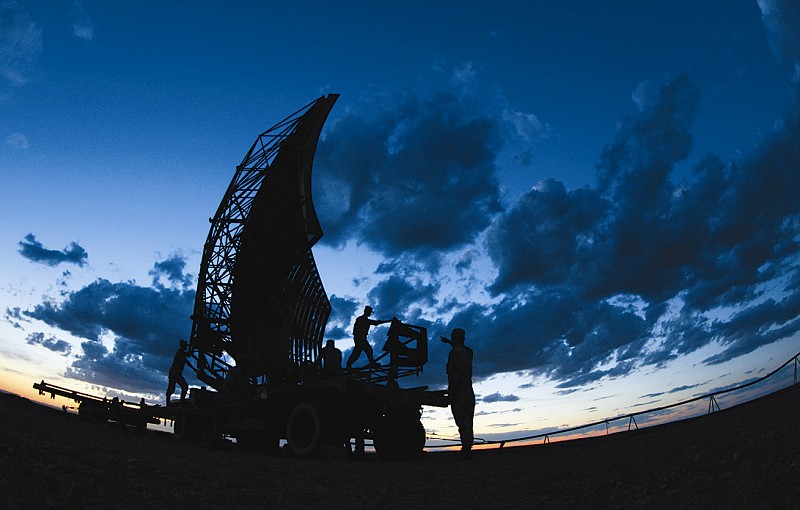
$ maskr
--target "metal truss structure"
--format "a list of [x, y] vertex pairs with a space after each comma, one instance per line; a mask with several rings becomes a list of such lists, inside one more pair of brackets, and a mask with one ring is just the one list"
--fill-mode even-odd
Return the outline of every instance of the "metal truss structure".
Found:
[[311, 197], [311, 172], [318, 139], [323, 125], [338, 95], [331, 94], [317, 99], [259, 135], [236, 170], [211, 224], [202, 259], [193, 314], [190, 341], [191, 358], [188, 362], [200, 380], [218, 389], [222, 386], [232, 358], [248, 377], [262, 383], [277, 383], [302, 369], [303, 365], [316, 362], [331, 308], [310, 248], [323, 236]]

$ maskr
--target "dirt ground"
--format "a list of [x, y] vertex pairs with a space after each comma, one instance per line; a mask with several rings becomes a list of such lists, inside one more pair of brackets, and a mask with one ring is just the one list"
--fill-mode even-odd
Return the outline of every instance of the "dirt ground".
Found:
[[97, 509], [164, 508], [168, 509], [345, 508], [374, 509], [457, 508], [800, 508], [800, 384], [763, 398], [699, 418], [602, 437], [532, 446], [476, 451], [470, 461], [449, 452], [427, 453], [414, 462], [388, 462], [371, 455], [362, 460], [324, 458], [313, 460], [266, 456], [191, 444], [160, 432], [139, 433], [111, 424], [93, 424], [13, 395], [0, 393], [0, 509], [76, 508]]

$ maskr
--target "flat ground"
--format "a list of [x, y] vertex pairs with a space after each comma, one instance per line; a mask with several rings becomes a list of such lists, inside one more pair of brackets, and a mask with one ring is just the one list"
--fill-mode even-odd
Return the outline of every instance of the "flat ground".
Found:
[[102, 509], [165, 508], [169, 510], [189, 509], [312, 508], [404, 509], [425, 508], [749, 508], [800, 508], [800, 384], [760, 399], [699, 418], [602, 437], [524, 447], [477, 451], [467, 462], [448, 452], [427, 453], [413, 462], [386, 462], [369, 455], [365, 460], [329, 459], [305, 460], [224, 450], [179, 441], [168, 434], [150, 431], [140, 435], [111, 424], [93, 424], [13, 395], [0, 394], [0, 508], [17, 509], [73, 508]]

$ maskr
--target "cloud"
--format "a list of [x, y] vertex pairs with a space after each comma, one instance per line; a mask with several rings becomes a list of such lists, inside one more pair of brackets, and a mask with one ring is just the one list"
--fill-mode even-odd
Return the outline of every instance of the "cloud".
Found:
[[368, 294], [368, 300], [373, 303], [379, 303], [380, 307], [377, 310], [396, 314], [401, 313], [406, 317], [413, 317], [415, 307], [429, 307], [433, 305], [438, 286], [425, 284], [417, 278], [406, 278], [397, 275], [393, 275], [375, 286]]
[[[474, 416], [485, 416], [502, 414], [515, 413], [523, 412], [523, 408], [513, 408], [515, 409], [496, 411], [491, 411], [481, 410], [476, 412]], [[515, 401], [519, 399], [517, 398], [514, 400], [507, 400], [510, 401]], [[513, 397], [512, 395], [508, 397]]]
[[[99, 279], [80, 289], [69, 293], [61, 303], [46, 301], [22, 313], [28, 318], [38, 320], [83, 339], [77, 359], [67, 368], [66, 376], [80, 380], [136, 393], [161, 394], [165, 388], [167, 372], [179, 339], [188, 337], [191, 326], [190, 316], [196, 292], [180, 288], [143, 287], [131, 282], [112, 283], [104, 279]], [[113, 348], [106, 347], [109, 342]]]
[[676, 393], [690, 389], [696, 388], [704, 385], [706, 383], [699, 383], [697, 384], [689, 385], [685, 385], [677, 387], [672, 388], [668, 391], [646, 394], [639, 397], [640, 398], [649, 398], [660, 397], [664, 395]]
[[45, 338], [45, 334], [40, 332], [29, 333], [26, 339], [26, 343], [33, 345], [40, 345], [54, 352], [67, 356], [71, 353], [72, 347], [68, 342], [55, 338], [57, 337], [52, 336]]
[[21, 86], [31, 81], [31, 75], [38, 59], [42, 53], [42, 31], [14, 1], [5, 1], [0, 6], [0, 74], [6, 81], [6, 85]]
[[23, 150], [27, 150], [30, 146], [27, 138], [24, 134], [18, 133], [13, 133], [6, 138], [3, 143], [4, 145], [12, 147]]
[[5, 321], [12, 325], [16, 329], [24, 329], [20, 323], [21, 322], [30, 322], [27, 318], [22, 315], [22, 311], [20, 307], [14, 307], [12, 308], [6, 308], [5, 312], [3, 317]]
[[631, 94], [631, 98], [641, 112], [653, 105], [658, 100], [657, 89], [652, 81], [646, 80], [639, 83], [635, 88]]
[[477, 75], [473, 67], [473, 62], [466, 62], [461, 65], [453, 70], [452, 80], [457, 83], [467, 84], [471, 84], [476, 83], [477, 79]]
[[34, 235], [29, 233], [18, 243], [20, 247], [19, 252], [23, 257], [33, 262], [41, 263], [50, 266], [56, 266], [62, 263], [71, 263], [83, 267], [88, 259], [88, 253], [81, 246], [74, 242], [70, 243], [65, 249], [60, 251], [44, 248]]
[[521, 398], [512, 394], [504, 395], [499, 392], [495, 392], [495, 393], [482, 397], [481, 401], [485, 403], [506, 402], [513, 402], [517, 401]]
[[564, 184], [549, 178], [521, 196], [515, 204], [492, 225], [487, 234], [487, 251], [500, 272], [492, 287], [495, 292], [509, 291], [518, 284], [526, 287], [532, 283], [543, 284], [560, 282], [582, 276], [573, 272], [590, 270], [595, 261], [590, 258], [596, 250], [594, 246], [598, 236], [596, 232], [602, 228], [601, 219], [608, 214], [611, 205], [597, 193], [587, 189], [579, 189], [568, 193]]
[[80, 0], [74, 0], [72, 8], [73, 30], [75, 36], [82, 39], [89, 41], [93, 40], [94, 34], [94, 26], [91, 19], [85, 10]]
[[[603, 150], [597, 167], [598, 185], [571, 190], [552, 178], [542, 182], [523, 195], [493, 222], [486, 234], [486, 250], [499, 273], [490, 288], [500, 299], [494, 306], [465, 306], [449, 324], [465, 326], [478, 341], [476, 374], [529, 369], [561, 381], [560, 388], [585, 385], [602, 378], [621, 376], [646, 364], [657, 364], [716, 341], [725, 348], [705, 363], [719, 363], [799, 332], [798, 304], [790, 287], [796, 285], [800, 202], [800, 133], [795, 110], [788, 115], [784, 129], [765, 140], [753, 155], [728, 165], [712, 155], [696, 164], [692, 180], [677, 185], [671, 179], [675, 166], [687, 157], [691, 148], [690, 124], [699, 98], [686, 77], [681, 75], [641, 100], [639, 114], [623, 119], [615, 140]], [[780, 281], [792, 282], [767, 300], [764, 289]], [[647, 340], [664, 336], [663, 345], [643, 351]], [[724, 315], [708, 315], [725, 307]]]
[[351, 328], [354, 318], [361, 309], [356, 301], [352, 299], [333, 294], [330, 298], [330, 303], [332, 308], [326, 329], [326, 337], [331, 339], [338, 340], [351, 337]]
[[800, 331], [800, 297], [796, 294], [792, 294], [781, 301], [770, 299], [741, 311], [727, 321], [714, 323], [710, 329], [709, 334], [718, 339], [724, 345], [724, 350], [709, 357], [704, 362], [710, 364], [719, 364], [750, 352], [761, 346], [786, 338], [790, 337]]
[[514, 131], [515, 137], [519, 140], [525, 142], [532, 142], [547, 138], [552, 135], [552, 129], [544, 123], [534, 114], [506, 109], [502, 113], [502, 117]]
[[174, 254], [166, 259], [155, 263], [153, 268], [149, 273], [153, 278], [153, 285], [157, 287], [162, 286], [161, 279], [162, 277], [166, 278], [169, 283], [176, 286], [184, 288], [191, 286], [193, 282], [193, 277], [189, 274], [185, 273], [186, 263], [185, 258], [178, 254]]
[[412, 255], [424, 257], [466, 245], [489, 224], [491, 216], [500, 211], [500, 193], [495, 162], [500, 146], [501, 117], [476, 112], [470, 100], [451, 92], [435, 91], [421, 96], [407, 92], [387, 97], [369, 97], [328, 128], [325, 143], [321, 143], [316, 158], [318, 185], [315, 192], [315, 201], [326, 235], [323, 242], [339, 246], [349, 239], [354, 239], [387, 256]]
[[[439, 304], [439, 311], [457, 309], [449, 322], [431, 324], [433, 335], [463, 326], [476, 353], [475, 376], [481, 378], [498, 372], [515, 371], [547, 376], [567, 392], [602, 379], [622, 376], [647, 365], [656, 366], [715, 342], [723, 348], [703, 362], [719, 364], [800, 332], [800, 314], [798, 262], [800, 233], [800, 115], [796, 108], [789, 110], [782, 129], [763, 141], [755, 152], [730, 163], [710, 154], [695, 165], [691, 177], [675, 182], [675, 168], [691, 151], [691, 123], [699, 98], [686, 76], [679, 76], [640, 99], [638, 113], [622, 120], [616, 137], [601, 153], [597, 167], [597, 185], [570, 190], [553, 178], [542, 181], [499, 214], [485, 232], [486, 252], [498, 273], [489, 289], [496, 298], [490, 303]], [[432, 350], [432, 361], [442, 355]], [[430, 301], [428, 292], [419, 295]]]

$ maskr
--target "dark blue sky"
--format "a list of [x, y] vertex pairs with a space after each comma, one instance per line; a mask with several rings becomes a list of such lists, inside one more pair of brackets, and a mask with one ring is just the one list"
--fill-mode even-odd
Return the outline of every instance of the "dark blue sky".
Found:
[[[160, 394], [173, 345], [189, 332], [188, 315], [207, 225], [237, 164], [258, 133], [323, 93], [341, 93], [319, 145], [313, 195], [325, 234], [316, 258], [335, 310], [327, 334], [348, 349], [353, 315], [368, 301], [377, 313], [429, 326], [433, 338], [461, 325], [476, 351], [476, 373], [486, 405], [528, 410], [551, 397], [572, 398], [576, 413], [562, 412], [563, 420], [580, 420], [586, 399], [603, 398], [607, 415], [636, 404], [638, 398], [685, 387], [685, 394], [744, 380], [750, 370], [775, 367], [798, 350], [798, 256], [800, 8], [788, 0], [693, 2], [455, 2], [349, 5], [234, 2], [224, 8], [213, 2], [140, 4], [136, 3], [7, 1], [0, 3], [0, 162], [3, 175], [0, 240], [0, 367], [9, 378], [60, 378], [124, 392]], [[440, 383], [446, 348], [434, 345], [423, 382]], [[527, 413], [509, 429], [534, 428]]]

